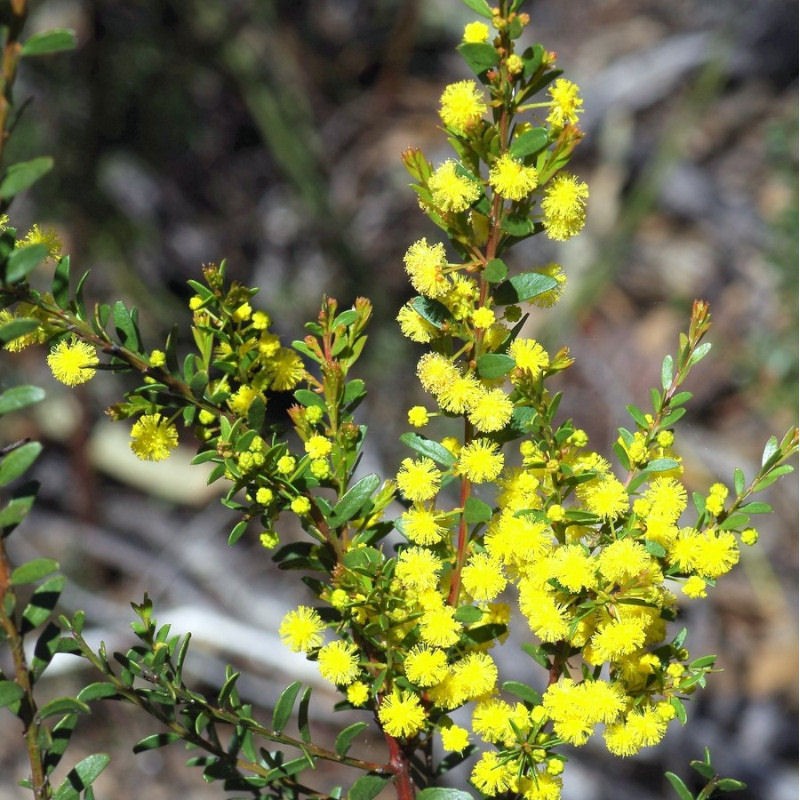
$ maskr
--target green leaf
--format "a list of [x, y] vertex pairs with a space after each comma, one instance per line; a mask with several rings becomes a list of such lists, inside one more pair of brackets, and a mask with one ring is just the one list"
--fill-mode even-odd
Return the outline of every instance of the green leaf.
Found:
[[706, 356], [712, 347], [712, 342], [705, 342], [697, 347], [690, 356], [688, 363], [689, 367], [693, 366]]
[[690, 767], [707, 780], [712, 780], [715, 776], [716, 772], [712, 765], [704, 761], [694, 760], [690, 762]]
[[773, 507], [769, 504], [764, 502], [754, 501], [745, 504], [739, 507], [737, 511], [748, 514], [767, 514], [772, 513]]
[[667, 354], [663, 359], [661, 371], [661, 384], [664, 391], [668, 390], [672, 384], [674, 373], [674, 362], [671, 355]]
[[40, 327], [39, 323], [35, 320], [27, 318], [17, 318], [0, 326], [0, 344], [4, 344], [34, 331]]
[[501, 230], [505, 233], [518, 239], [523, 239], [532, 235], [536, 232], [537, 228], [536, 224], [531, 218], [526, 215], [516, 214], [511, 214], [502, 218]]
[[480, 376], [485, 379], [493, 379], [500, 378], [508, 374], [516, 365], [515, 360], [510, 356], [500, 353], [490, 353], [480, 356], [477, 360], [477, 369]]
[[504, 261], [498, 258], [494, 258], [487, 262], [486, 266], [483, 271], [483, 276], [486, 281], [492, 284], [496, 284], [500, 283], [506, 279], [508, 274], [508, 268]]
[[770, 459], [778, 452], [779, 448], [776, 436], [771, 436], [765, 445], [761, 459], [761, 467], [765, 466]]
[[122, 344], [127, 347], [138, 352], [140, 349], [140, 342], [138, 332], [131, 313], [125, 306], [123, 302], [118, 300], [114, 304], [112, 310], [112, 314], [116, 332]]
[[54, 800], [78, 800], [81, 792], [89, 788], [110, 762], [110, 756], [100, 753], [88, 756], [78, 763], [67, 775], [62, 783], [54, 794]]
[[[39, 387], [30, 385], [20, 385], [9, 389], [0, 394], [0, 416], [22, 409], [43, 400], [45, 396], [44, 390]], [[39, 326], [34, 320], [35, 325], [34, 328]], [[18, 320], [18, 322], [22, 322], [26, 320]], [[0, 339], [2, 335], [0, 332]]]
[[5, 175], [0, 182], [0, 199], [8, 199], [28, 188], [40, 178], [52, 169], [54, 163], [52, 157], [42, 156], [24, 162], [20, 162], [9, 166]]
[[473, 624], [479, 622], [483, 616], [483, 611], [478, 607], [471, 605], [462, 605], [456, 609], [454, 617], [456, 620], [464, 624]]
[[774, 468], [763, 478], [757, 481], [753, 487], [753, 492], [757, 493], [762, 491], [771, 485], [781, 477], [794, 471], [794, 469], [791, 465], [785, 464]]
[[10, 534], [19, 523], [27, 516], [35, 501], [36, 495], [38, 488], [38, 484], [34, 482], [28, 482], [15, 493], [15, 497], [0, 511], [0, 537], [5, 537]]
[[488, 43], [478, 43], [466, 42], [457, 46], [456, 48], [471, 70], [478, 76], [482, 74], [499, 63], [499, 55], [494, 46]]
[[[302, 741], [308, 745], [311, 741], [311, 735], [309, 721], [309, 709], [312, 687], [308, 686], [304, 691], [301, 697], [298, 709], [298, 728]], [[310, 765], [313, 767], [313, 763]]]
[[317, 406], [323, 409], [326, 408], [324, 397], [310, 390], [304, 389], [299, 389], [294, 392], [295, 399], [302, 405], [306, 407]]
[[716, 788], [720, 791], [726, 792], [743, 790], [747, 788], [747, 784], [739, 780], [732, 778], [722, 778], [717, 781]]
[[354, 739], [358, 737], [362, 732], [370, 726], [364, 722], [356, 722], [343, 729], [336, 737], [334, 747], [336, 754], [343, 758], [347, 755]]
[[335, 528], [356, 516], [369, 500], [382, 481], [377, 474], [371, 473], [361, 479], [349, 489], [345, 493], [334, 506], [332, 516], [328, 522]]
[[682, 779], [674, 773], [666, 771], [665, 776], [681, 800], [695, 800], [692, 794], [686, 786]]
[[505, 691], [519, 698], [525, 703], [534, 706], [541, 702], [541, 695], [531, 687], [524, 683], [517, 681], [510, 680], [503, 683], [501, 688]]
[[229, 546], [233, 546], [244, 534], [247, 528], [248, 522], [247, 520], [240, 520], [232, 529], [228, 536], [227, 543]]
[[6, 282], [13, 283], [23, 280], [31, 272], [43, 261], [48, 257], [48, 248], [45, 244], [39, 243], [14, 249], [8, 257], [6, 271]]
[[84, 687], [78, 694], [77, 698], [84, 703], [102, 699], [116, 697], [117, 691], [113, 684], [102, 682], [93, 682]]
[[302, 684], [298, 681], [294, 681], [284, 689], [274, 707], [272, 722], [272, 727], [275, 733], [280, 734], [283, 730], [291, 717], [294, 704]]
[[60, 697], [50, 701], [38, 710], [36, 716], [38, 721], [54, 716], [59, 716], [65, 714], [78, 713], [82, 713], [86, 714], [90, 713], [90, 708], [86, 703], [71, 697]]
[[662, 472], [674, 470], [680, 466], [680, 462], [674, 459], [668, 458], [658, 458], [660, 459], [655, 459], [647, 464], [642, 471], [646, 473]]
[[23, 632], [30, 630], [45, 622], [52, 612], [59, 598], [65, 582], [65, 577], [61, 575], [56, 575], [39, 586], [33, 593], [23, 612], [24, 623], [22, 627]]
[[0, 487], [5, 486], [22, 475], [32, 464], [36, 460], [42, 449], [42, 445], [37, 442], [29, 442], [7, 453], [0, 463]]
[[467, 523], [471, 525], [479, 523], [487, 522], [491, 519], [492, 513], [492, 508], [485, 502], [474, 496], [470, 496], [467, 500], [464, 507], [464, 518]]
[[515, 158], [522, 159], [530, 155], [534, 155], [546, 147], [548, 142], [548, 135], [546, 130], [540, 126], [527, 131], [514, 140], [509, 150], [510, 155]]
[[513, 304], [524, 302], [554, 289], [558, 284], [556, 280], [550, 276], [535, 272], [530, 272], [513, 276], [507, 281], [498, 286], [494, 294], [495, 301], [499, 304]]
[[473, 796], [469, 793], [459, 789], [440, 787], [430, 787], [423, 790], [417, 794], [417, 800], [474, 800]]
[[[69, 256], [64, 256], [58, 262], [55, 269], [51, 288], [54, 299], [59, 308], [66, 310], [69, 304], [70, 262]], [[100, 317], [110, 314], [110, 310], [107, 305], [103, 304], [98, 307], [97, 312]], [[103, 328], [107, 320], [103, 322]]]
[[744, 491], [746, 481], [744, 473], [741, 468], [736, 467], [734, 471], [734, 488], [737, 495], [741, 495]]
[[11, 584], [16, 586], [33, 583], [55, 572], [59, 569], [59, 565], [57, 561], [49, 558], [38, 558], [25, 563], [13, 570], [11, 577]]
[[382, 790], [392, 778], [376, 775], [370, 775], [368, 774], [361, 777], [354, 782], [346, 796], [347, 800], [373, 800]]
[[424, 438], [413, 432], [409, 432], [400, 436], [400, 440], [407, 446], [422, 455], [430, 458], [448, 468], [453, 466], [457, 460], [455, 456], [441, 444], [432, 440]]
[[479, 15], [491, 20], [492, 18], [492, 12], [486, 0], [461, 0], [466, 6]]
[[437, 329], [441, 329], [444, 322], [451, 320], [451, 315], [447, 307], [435, 300], [420, 296], [412, 298], [409, 304], [416, 312]]
[[636, 406], [631, 404], [626, 406], [627, 411], [638, 426], [644, 429], [648, 429], [649, 424], [643, 411]]
[[21, 50], [21, 55], [25, 57], [36, 56], [66, 51], [74, 49], [77, 43], [75, 32], [69, 29], [61, 28], [56, 28], [51, 30], [31, 35], [24, 43]]
[[13, 681], [7, 680], [0, 680], [0, 708], [9, 706], [22, 699], [25, 694], [23, 688]]
[[162, 732], [147, 736], [138, 741], [133, 747], [133, 753], [139, 753], [164, 747], [181, 740], [181, 735], [173, 732]]

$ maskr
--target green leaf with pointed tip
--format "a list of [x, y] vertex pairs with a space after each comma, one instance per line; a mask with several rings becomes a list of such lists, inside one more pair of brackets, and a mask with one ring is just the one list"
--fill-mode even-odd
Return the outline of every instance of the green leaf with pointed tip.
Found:
[[550, 276], [535, 272], [530, 272], [512, 276], [509, 280], [498, 286], [494, 293], [495, 301], [499, 304], [513, 304], [524, 302], [554, 289], [558, 284], [556, 280]]
[[291, 717], [294, 704], [302, 684], [298, 681], [294, 681], [285, 688], [279, 697], [274, 708], [272, 722], [272, 727], [275, 733], [280, 734], [283, 730]]
[[48, 619], [58, 601], [65, 582], [65, 577], [57, 574], [36, 588], [23, 612], [23, 624], [21, 628], [24, 633], [37, 627]]
[[489, 353], [481, 356], [477, 359], [477, 370], [481, 378], [488, 379], [494, 379], [503, 377], [509, 373], [516, 365], [515, 359], [505, 354], [499, 353]]
[[27, 318], [18, 318], [4, 324], [0, 328], [0, 344], [5, 344], [17, 338], [33, 332], [40, 327], [38, 321]]
[[471, 525], [490, 521], [492, 514], [492, 508], [485, 502], [474, 496], [470, 496], [467, 500], [464, 507], [464, 518], [467, 523]]
[[504, 261], [498, 258], [494, 258], [487, 262], [486, 266], [483, 271], [483, 276], [486, 281], [492, 284], [499, 284], [507, 278], [508, 272], [508, 268]]
[[33, 482], [28, 482], [16, 491], [14, 496], [5, 507], [0, 510], [0, 536], [4, 538], [9, 535], [20, 522], [27, 516], [35, 501], [39, 483]]
[[33, 583], [55, 572], [59, 569], [59, 565], [57, 561], [49, 558], [38, 558], [25, 563], [19, 566], [12, 572], [11, 579], [11, 584], [16, 586]]
[[54, 162], [52, 158], [47, 156], [42, 156], [23, 162], [15, 163], [8, 167], [5, 175], [0, 182], [0, 199], [8, 199], [25, 190], [52, 169]]
[[382, 790], [392, 778], [376, 775], [364, 775], [355, 781], [346, 795], [347, 800], [373, 800]]
[[400, 436], [400, 440], [410, 448], [422, 455], [430, 458], [438, 463], [443, 465], [448, 468], [453, 466], [457, 460], [455, 456], [441, 444], [432, 440], [423, 437], [413, 432], [409, 432]]
[[32, 35], [22, 44], [21, 55], [26, 57], [43, 55], [72, 50], [76, 47], [77, 41], [75, 33], [72, 29], [57, 28]]
[[524, 158], [530, 155], [534, 155], [546, 147], [548, 142], [548, 135], [546, 130], [540, 126], [526, 131], [514, 140], [509, 150], [511, 156], [518, 159]]
[[42, 445], [37, 442], [28, 442], [6, 454], [0, 462], [0, 486], [5, 486], [22, 475], [32, 464], [36, 460], [42, 449]]
[[521, 699], [523, 702], [533, 706], [541, 703], [541, 694], [536, 691], [531, 687], [524, 683], [517, 681], [505, 681], [501, 688], [505, 691]]
[[133, 753], [139, 753], [164, 747], [181, 740], [181, 734], [170, 732], [162, 732], [147, 736], [138, 741], [133, 747]]
[[466, 6], [479, 15], [491, 20], [492, 18], [492, 12], [486, 0], [461, 0]]
[[668, 354], [663, 359], [661, 371], [661, 382], [662, 388], [666, 391], [669, 389], [672, 383], [674, 374], [674, 364], [673, 357]]
[[304, 389], [299, 389], [294, 392], [295, 399], [302, 405], [306, 407], [317, 406], [323, 409], [326, 408], [324, 397], [310, 390]]
[[354, 739], [358, 737], [363, 731], [369, 727], [367, 723], [363, 722], [355, 722], [344, 729], [337, 735], [334, 747], [336, 753], [342, 758], [346, 756], [352, 744]]
[[138, 332], [134, 321], [132, 312], [128, 310], [122, 301], [116, 301], [112, 308], [112, 314], [116, 332], [123, 346], [138, 352], [140, 348], [140, 341]]
[[473, 796], [469, 793], [459, 789], [440, 787], [430, 787], [423, 790], [417, 794], [417, 800], [474, 800]]
[[480, 43], [466, 42], [457, 46], [456, 48], [471, 70], [478, 76], [482, 74], [499, 63], [500, 58], [498, 53], [494, 46], [488, 43]]
[[81, 761], [70, 771], [54, 794], [54, 800], [78, 800], [80, 793], [86, 791], [108, 765], [111, 758], [105, 754], [99, 753], [88, 756]]
[[357, 515], [370, 499], [381, 483], [381, 479], [377, 474], [371, 473], [361, 479], [349, 489], [345, 493], [334, 506], [332, 517], [328, 520], [332, 526], [337, 527]]
[[7, 259], [6, 275], [6, 282], [13, 283], [23, 280], [41, 263], [47, 258], [49, 252], [47, 246], [41, 243], [15, 248]]
[[441, 329], [444, 322], [451, 320], [451, 315], [447, 307], [435, 300], [420, 296], [416, 296], [408, 303], [416, 312], [437, 329]]
[[25, 695], [24, 691], [16, 682], [8, 680], [0, 680], [0, 708], [9, 706], [20, 700]]
[[454, 617], [456, 620], [464, 624], [473, 624], [479, 622], [483, 616], [483, 611], [478, 607], [470, 605], [462, 605], [456, 609]]
[[692, 794], [686, 786], [682, 779], [674, 773], [666, 771], [665, 776], [670, 783], [680, 799], [681, 800], [695, 800]]
[[747, 788], [747, 784], [739, 780], [732, 778], [722, 778], [717, 781], [716, 788], [720, 791], [726, 792], [743, 790]]
[[770, 486], [782, 476], [790, 473], [794, 471], [793, 465], [785, 464], [772, 469], [765, 477], [759, 480], [754, 484], [753, 489], [754, 493], [760, 492]]
[[52, 700], [47, 703], [38, 710], [36, 715], [38, 722], [53, 716], [76, 713], [82, 713], [86, 714], [90, 713], [90, 708], [86, 703], [71, 697], [60, 697]]
[[116, 697], [117, 691], [113, 684], [102, 682], [94, 682], [84, 687], [78, 694], [76, 698], [85, 703], [102, 699]]
[[[20, 385], [9, 389], [0, 394], [0, 416], [16, 411], [42, 401], [45, 396], [44, 390], [39, 387], [30, 385]], [[39, 325], [36, 321], [32, 320], [35, 329]], [[17, 320], [17, 322], [27, 322], [27, 320]], [[0, 340], [2, 337], [2, 330], [0, 330]]]

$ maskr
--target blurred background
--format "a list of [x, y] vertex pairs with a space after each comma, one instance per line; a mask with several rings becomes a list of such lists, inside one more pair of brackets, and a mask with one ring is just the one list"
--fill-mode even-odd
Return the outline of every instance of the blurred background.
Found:
[[[408, 146], [420, 146], [434, 163], [449, 156], [435, 114], [443, 84], [470, 76], [454, 50], [472, 13], [457, 0], [48, 0], [33, 4], [28, 33], [61, 25], [77, 30], [76, 52], [23, 63], [16, 95], [33, 103], [15, 133], [8, 161], [50, 153], [56, 169], [12, 208], [12, 223], [23, 231], [34, 222], [57, 229], [78, 273], [91, 268], [87, 294], [99, 300], [121, 297], [139, 307], [148, 347], [158, 347], [172, 324], [188, 325], [186, 279], [197, 277], [202, 263], [227, 259], [232, 277], [262, 288], [256, 302], [273, 313], [282, 336], [296, 339], [326, 292], [348, 305], [358, 294], [372, 297], [377, 313], [360, 373], [371, 387], [363, 418], [373, 431], [365, 468], [389, 474], [398, 462], [407, 406], [421, 399], [410, 371], [418, 350], [400, 337], [393, 319], [408, 293], [401, 258], [410, 241], [438, 234], [418, 209], [398, 156]], [[734, 466], [754, 474], [765, 440], [794, 424], [797, 413], [797, 74], [798, 8], [792, 0], [582, 0], [529, 2], [529, 38], [558, 53], [560, 67], [583, 88], [585, 138], [571, 166], [592, 187], [587, 227], [580, 237], [557, 247], [534, 238], [515, 253], [518, 268], [560, 261], [570, 280], [563, 303], [538, 315], [528, 331], [552, 350], [566, 343], [578, 361], [562, 378], [563, 412], [587, 430], [595, 447], [606, 452], [632, 401], [644, 406], [666, 352], [674, 352], [695, 297], [712, 303], [714, 348], [688, 384], [695, 396], [678, 441], [690, 487], [703, 492], [714, 479], [731, 483]], [[283, 653], [275, 632], [285, 610], [304, 597], [293, 575], [275, 574], [255, 538], [226, 547], [228, 516], [199, 469], [188, 467], [192, 446], [163, 465], [130, 463], [126, 426], [109, 427], [102, 414], [121, 388], [106, 376], [74, 391], [55, 384], [40, 353], [26, 353], [0, 362], [2, 388], [26, 381], [46, 387], [47, 402], [3, 432], [3, 440], [30, 434], [47, 444], [36, 475], [43, 483], [41, 502], [11, 542], [17, 561], [43, 554], [58, 557], [70, 581], [64, 609], [86, 608], [95, 638], [121, 650], [128, 642], [129, 602], [151, 593], [159, 620], [195, 634], [194, 677], [201, 687], [219, 682], [226, 662], [247, 671], [243, 692], [264, 709], [297, 676], [316, 686], [319, 731], [332, 724], [314, 666]], [[601, 746], [580, 749], [567, 768], [564, 800], [653, 800], [672, 796], [661, 774], [668, 768], [688, 778], [686, 764], [709, 745], [719, 770], [749, 783], [740, 800], [790, 800], [797, 797], [797, 484], [792, 476], [768, 493], [777, 513], [757, 520], [762, 542], [702, 605], [686, 604], [694, 654], [717, 653], [723, 671], [689, 704], [690, 727], [673, 729], [662, 746], [625, 761], [609, 760]], [[71, 758], [101, 749], [114, 758], [97, 785], [99, 798], [219, 797], [176, 747], [133, 757], [130, 747], [156, 728], [125, 708], [105, 703], [79, 729]], [[18, 730], [6, 715], [0, 731], [0, 800], [28, 797], [14, 785], [25, 773]], [[72, 690], [89, 677], [68, 659], [42, 689], [54, 695]], [[505, 647], [506, 668], [523, 678], [531, 663], [513, 647]]]

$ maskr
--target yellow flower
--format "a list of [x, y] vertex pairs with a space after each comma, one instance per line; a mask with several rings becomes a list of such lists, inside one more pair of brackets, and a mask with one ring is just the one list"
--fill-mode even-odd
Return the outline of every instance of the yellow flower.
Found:
[[311, 502], [306, 496], [298, 496], [291, 501], [290, 506], [292, 512], [300, 516], [307, 514], [311, 509]]
[[444, 245], [440, 243], [429, 245], [426, 238], [422, 238], [409, 247], [404, 257], [405, 268], [414, 289], [422, 295], [434, 299], [443, 296], [450, 289], [450, 284], [444, 272], [447, 263]]
[[489, 751], [483, 753], [471, 772], [471, 781], [478, 789], [490, 796], [498, 795], [511, 789], [516, 776], [516, 769], [513, 763], [504, 763], [497, 752]]
[[430, 417], [429, 413], [425, 407], [417, 405], [408, 410], [408, 423], [414, 427], [421, 428], [428, 424]]
[[568, 124], [577, 122], [578, 116], [582, 111], [583, 100], [579, 95], [580, 87], [568, 80], [559, 77], [548, 89], [551, 99], [551, 109], [546, 121], [554, 127], [561, 128]]
[[453, 686], [452, 690], [456, 700], [460, 704], [490, 694], [495, 688], [498, 677], [498, 669], [490, 655], [484, 652], [471, 652], [453, 665], [451, 679]]
[[576, 544], [559, 547], [552, 558], [552, 565], [553, 577], [563, 586], [572, 592], [578, 592], [584, 588], [592, 588], [596, 585], [595, 562], [584, 550], [583, 546]]
[[543, 215], [543, 222], [547, 235], [555, 241], [565, 241], [580, 232], [584, 225], [586, 214], [585, 207], [589, 192], [587, 184], [578, 180], [575, 176], [566, 174], [558, 174], [548, 184], [541, 204]]
[[420, 358], [417, 368], [417, 374], [423, 389], [435, 395], [439, 394], [449, 383], [459, 376], [458, 370], [448, 358], [438, 353], [428, 352]]
[[471, 410], [480, 395], [482, 387], [473, 374], [469, 373], [465, 375], [458, 375], [438, 393], [438, 399], [441, 406], [445, 411], [456, 414], [462, 414]]
[[353, 706], [359, 707], [365, 705], [369, 697], [369, 687], [361, 681], [355, 681], [347, 687], [346, 693], [347, 699]]
[[401, 332], [406, 338], [417, 343], [424, 344], [430, 342], [437, 333], [437, 329], [420, 315], [411, 305], [406, 304], [401, 307], [396, 319], [399, 324]]
[[655, 707], [644, 707], [630, 712], [624, 721], [607, 727], [604, 736], [607, 748], [613, 755], [626, 756], [634, 755], [643, 747], [656, 745], [663, 739], [668, 723]]
[[253, 402], [258, 398], [265, 402], [265, 396], [251, 385], [243, 384], [237, 390], [227, 401], [228, 406], [237, 416], [246, 417], [248, 411]]
[[73, 338], [60, 340], [50, 351], [47, 357], [47, 363], [56, 379], [69, 386], [76, 386], [90, 380], [95, 374], [98, 360], [95, 348], [91, 345]]
[[682, 588], [683, 593], [692, 598], [703, 598], [707, 596], [706, 582], [700, 577], [695, 575], [688, 578]]
[[287, 454], [280, 457], [277, 462], [276, 467], [277, 470], [280, 474], [287, 475], [294, 471], [296, 464], [296, 459], [292, 456]]
[[438, 581], [438, 574], [442, 567], [442, 562], [431, 551], [421, 547], [409, 547], [401, 552], [397, 559], [395, 570], [395, 576], [402, 585], [410, 589], [421, 591], [435, 588]]
[[156, 349], [150, 352], [149, 358], [150, 366], [153, 367], [163, 367], [166, 363], [166, 356], [164, 352]]
[[142, 460], [159, 461], [166, 459], [178, 443], [178, 434], [174, 425], [164, 418], [159, 413], [142, 415], [132, 426], [130, 447], [136, 456]]
[[432, 498], [437, 494], [441, 478], [441, 474], [432, 459], [424, 457], [414, 460], [407, 458], [401, 462], [401, 467], [397, 475], [397, 484], [400, 490], [407, 499], [417, 502], [423, 502]]
[[463, 37], [463, 41], [467, 43], [483, 43], [488, 41], [490, 32], [488, 27], [483, 22], [475, 21], [467, 24], [464, 29]]
[[538, 184], [538, 173], [534, 167], [525, 166], [522, 162], [514, 158], [508, 153], [503, 153], [493, 164], [489, 173], [489, 182], [498, 194], [504, 198], [515, 201], [523, 200]]
[[440, 729], [443, 750], [454, 752], [462, 752], [469, 744], [469, 732], [465, 729], [457, 725], [453, 724], [448, 727]]
[[319, 650], [318, 659], [319, 670], [323, 678], [337, 685], [351, 684], [359, 672], [357, 649], [355, 645], [346, 641], [337, 640], [324, 646]]
[[428, 179], [428, 187], [432, 194], [432, 201], [437, 208], [446, 213], [458, 213], [464, 211], [480, 198], [482, 193], [480, 184], [466, 176], [458, 172], [458, 164], [450, 158], [437, 168]]
[[34, 224], [25, 236], [25, 237], [18, 241], [16, 247], [24, 247], [37, 244], [43, 244], [47, 248], [48, 254], [48, 258], [55, 260], [61, 258], [62, 243], [56, 231], [52, 229], [48, 229], [42, 230], [38, 224]]
[[276, 391], [287, 391], [293, 389], [305, 377], [306, 373], [301, 357], [291, 349], [281, 347], [269, 362], [271, 377], [270, 388]]
[[318, 647], [322, 644], [322, 633], [325, 629], [325, 625], [318, 613], [312, 608], [301, 605], [286, 614], [279, 628], [279, 634], [284, 644], [294, 652], [307, 652]]
[[518, 369], [523, 370], [535, 377], [543, 371], [549, 364], [549, 358], [547, 353], [540, 343], [532, 339], [523, 339], [515, 339], [510, 346], [508, 353], [514, 360]]
[[332, 441], [321, 435], [312, 435], [304, 444], [305, 452], [313, 459], [317, 459], [324, 458], [329, 455], [332, 449]]
[[418, 733], [424, 728], [426, 720], [425, 711], [417, 696], [407, 691], [395, 691], [384, 698], [378, 711], [378, 718], [385, 732], [393, 737], [403, 737], [407, 738]]
[[494, 481], [499, 475], [503, 468], [504, 460], [497, 444], [488, 439], [476, 439], [462, 447], [460, 453], [457, 468], [458, 473], [474, 483], [484, 483]]
[[447, 533], [447, 528], [440, 524], [440, 517], [433, 511], [425, 509], [413, 508], [405, 512], [400, 519], [402, 530], [408, 539], [416, 544], [429, 546], [440, 542]]
[[481, 390], [477, 395], [468, 413], [469, 420], [478, 432], [487, 433], [499, 431], [506, 427], [512, 416], [513, 410], [513, 403], [502, 388], [487, 390]]
[[535, 270], [554, 279], [557, 283], [556, 287], [542, 294], [536, 296], [529, 301], [538, 307], [549, 308], [556, 304], [560, 298], [566, 283], [566, 276], [561, 265], [554, 262]]
[[447, 673], [447, 658], [445, 652], [441, 649], [429, 647], [419, 644], [411, 648], [405, 658], [404, 666], [406, 677], [417, 686], [424, 687], [432, 686], [442, 681]]
[[471, 723], [473, 730], [487, 742], [497, 743], [504, 741], [511, 732], [509, 721], [512, 715], [512, 709], [509, 704], [499, 698], [487, 698], [478, 702], [473, 712]]
[[424, 642], [430, 645], [438, 647], [449, 647], [455, 644], [459, 639], [461, 627], [459, 622], [455, 618], [455, 609], [450, 605], [426, 609], [420, 620], [420, 635]]
[[457, 134], [464, 135], [476, 126], [487, 109], [482, 93], [475, 81], [465, 80], [447, 85], [441, 97], [439, 114], [445, 126]]
[[477, 328], [482, 329], [486, 329], [493, 325], [496, 320], [494, 312], [489, 307], [482, 306], [474, 311], [471, 318], [472, 324]]
[[642, 544], [631, 538], [616, 540], [603, 549], [598, 558], [598, 568], [601, 575], [611, 584], [623, 584], [649, 571], [654, 564], [653, 559]]
[[629, 507], [629, 498], [628, 493], [623, 484], [613, 476], [610, 475], [588, 483], [584, 492], [586, 506], [589, 511], [607, 520], [613, 519], [623, 514]]
[[506, 587], [507, 580], [503, 572], [501, 563], [486, 553], [479, 553], [471, 556], [462, 571], [462, 581], [465, 588], [476, 601], [481, 602], [492, 600]]
[[606, 661], [614, 661], [637, 650], [645, 643], [646, 633], [644, 626], [645, 621], [640, 616], [628, 619], [620, 620], [613, 620], [599, 627], [591, 639], [591, 658], [590, 663], [598, 665]]

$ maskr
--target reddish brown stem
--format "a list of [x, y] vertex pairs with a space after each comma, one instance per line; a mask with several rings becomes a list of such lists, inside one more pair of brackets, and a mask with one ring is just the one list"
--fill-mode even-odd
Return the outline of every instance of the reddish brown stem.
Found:
[[411, 775], [409, 761], [406, 755], [403, 751], [397, 739], [384, 732], [388, 747], [390, 756], [388, 764], [388, 770], [394, 774], [394, 781], [397, 800], [414, 800], [415, 796], [415, 788]]

